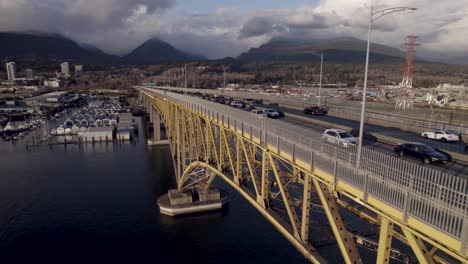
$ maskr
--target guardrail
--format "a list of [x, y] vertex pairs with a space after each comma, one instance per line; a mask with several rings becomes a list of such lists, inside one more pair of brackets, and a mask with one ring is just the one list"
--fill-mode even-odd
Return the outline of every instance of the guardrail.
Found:
[[[370, 110], [366, 110], [366, 116], [367, 122], [371, 123], [381, 121], [389, 123], [388, 126], [392, 126], [400, 128], [404, 130], [420, 133], [424, 130], [434, 130], [438, 129], [445, 130], [451, 130], [464, 135], [464, 138], [468, 138], [468, 126], [459, 126], [451, 125], [447, 122], [436, 120], [432, 120], [412, 118], [394, 114], [384, 114]], [[187, 88], [161, 87], [163, 89], [178, 91], [195, 92], [214, 95], [222, 95], [226, 97], [241, 98], [249, 98], [267, 101], [271, 103], [275, 103], [296, 109], [301, 110], [306, 106], [313, 105], [317, 103], [315, 98], [301, 97], [293, 97], [286, 95], [279, 95], [263, 93], [240, 92], [234, 91], [223, 91], [219, 90]], [[329, 112], [330, 115], [343, 116], [350, 119], [359, 120], [360, 116], [360, 111], [352, 108], [342, 107], [328, 104]]]
[[291, 156], [293, 161], [300, 160], [310, 165], [310, 169], [316, 168], [330, 175], [353, 186], [366, 194], [401, 210], [404, 216], [404, 222], [410, 216], [424, 222], [432, 227], [445, 233], [460, 241], [465, 248], [468, 238], [468, 180], [397, 158], [375, 150], [364, 147], [362, 153], [360, 169], [354, 167], [356, 151], [354, 146], [345, 147], [340, 145], [327, 143], [322, 140], [321, 134], [282, 121], [265, 118], [260, 123], [258, 118], [248, 114], [244, 111], [198, 98], [179, 94], [152, 89], [148, 89], [172, 100], [198, 113], [209, 117], [226, 127], [240, 131], [243, 136], [260, 139], [262, 144], [274, 146], [279, 153], [285, 153]]

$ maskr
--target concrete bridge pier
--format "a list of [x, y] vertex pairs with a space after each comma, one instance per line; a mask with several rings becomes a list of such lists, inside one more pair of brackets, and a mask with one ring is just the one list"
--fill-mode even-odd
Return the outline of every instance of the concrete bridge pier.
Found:
[[151, 105], [150, 106], [150, 111], [149, 109], [150, 115], [150, 120], [153, 126], [153, 138], [149, 139], [148, 140], [148, 147], [160, 145], [164, 145], [169, 144], [169, 140], [165, 139], [165, 140], [161, 139], [161, 117], [159, 112]]

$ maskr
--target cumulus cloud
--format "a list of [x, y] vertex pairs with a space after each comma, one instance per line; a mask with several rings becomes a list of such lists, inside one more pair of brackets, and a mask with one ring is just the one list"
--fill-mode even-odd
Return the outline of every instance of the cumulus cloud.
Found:
[[253, 17], [246, 22], [242, 27], [240, 31], [240, 37], [244, 38], [249, 37], [254, 37], [274, 33], [280, 33], [286, 31], [286, 27], [280, 23], [275, 23], [274, 19], [270, 17]]
[[[50, 0], [0, 0], [0, 31], [30, 31], [28, 30], [55, 32], [82, 42], [88, 42], [99, 45], [103, 50], [114, 52], [121, 52], [136, 44], [140, 40], [132, 37], [138, 36], [140, 23], [152, 23], [152, 30], [157, 29], [161, 21], [160, 17], [168, 10], [176, 4], [176, 0], [76, 0], [72, 1]], [[149, 33], [145, 32], [144, 37]]]
[[[115, 53], [125, 53], [152, 36], [159, 37], [182, 49], [201, 54], [211, 58], [220, 58], [226, 56], [236, 56], [252, 47], [256, 47], [275, 37], [308, 38], [319, 39], [343, 36], [351, 36], [363, 39], [367, 37], [367, 29], [371, 4], [377, 9], [389, 7], [388, 0], [319, 0], [315, 5], [304, 5], [278, 9], [262, 9], [243, 11], [231, 8], [219, 8], [210, 12], [198, 13], [188, 10], [180, 3], [177, 9], [177, 0], [76, 0], [72, 1], [54, 0], [0, 0], [0, 31], [36, 30], [58, 32], [79, 41], [93, 44], [108, 52]], [[443, 54], [448, 60], [455, 59], [466, 53], [466, 43], [465, 36], [468, 31], [468, 0], [446, 1], [406, 0], [393, 0], [390, 6], [411, 6], [419, 8], [416, 12], [395, 13], [380, 19], [373, 24], [373, 41], [399, 48], [406, 35], [413, 33], [421, 36], [422, 47], [419, 52], [428, 56], [432, 54]]]

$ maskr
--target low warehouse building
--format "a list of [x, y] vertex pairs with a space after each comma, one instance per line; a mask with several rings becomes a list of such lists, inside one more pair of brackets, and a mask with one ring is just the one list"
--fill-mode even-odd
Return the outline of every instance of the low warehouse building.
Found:
[[118, 131], [116, 135], [117, 139], [117, 140], [126, 141], [131, 140], [131, 136], [129, 131]]
[[114, 131], [114, 127], [90, 127], [87, 131], [83, 132], [80, 136], [80, 140], [83, 142], [93, 142], [112, 141], [113, 139]]

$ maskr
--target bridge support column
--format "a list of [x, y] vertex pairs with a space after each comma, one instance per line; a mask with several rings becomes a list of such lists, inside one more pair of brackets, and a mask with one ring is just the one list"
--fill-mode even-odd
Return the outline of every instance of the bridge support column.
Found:
[[161, 137], [161, 121], [160, 114], [151, 104], [150, 106], [150, 120], [152, 121], [153, 127], [153, 138], [148, 140], [148, 147], [160, 145], [164, 145], [169, 144], [169, 140], [162, 140]]
[[420, 238], [414, 235], [410, 232], [408, 231], [404, 228], [402, 228], [403, 232], [407, 239], [409, 243], [419, 262], [419, 263], [428, 264], [433, 264], [434, 262], [423, 242]]
[[383, 217], [382, 217], [380, 229], [379, 243], [376, 263], [389, 263], [389, 259], [391, 248], [392, 237], [393, 231], [393, 223], [390, 222], [387, 218]]
[[150, 122], [153, 122], [154, 124], [154, 109], [152, 105], [150, 103], [148, 109], [149, 112]]
[[324, 184], [319, 182], [315, 177], [313, 181], [315, 188], [320, 199], [324, 210], [326, 214], [334, 234], [343, 257], [345, 263], [363, 263], [361, 259], [352, 235], [348, 231], [338, 209], [339, 207], [336, 198], [332, 194], [328, 187]]

